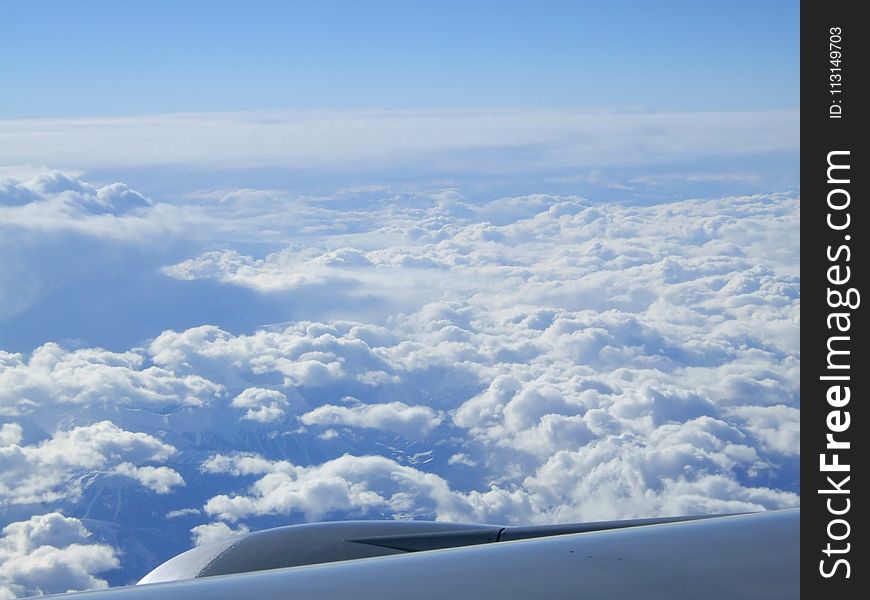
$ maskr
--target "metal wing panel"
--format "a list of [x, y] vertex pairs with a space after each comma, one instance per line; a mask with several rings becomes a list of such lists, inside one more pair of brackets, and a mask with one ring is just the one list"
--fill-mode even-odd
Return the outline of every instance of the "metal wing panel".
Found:
[[541, 538], [234, 575], [78, 594], [71, 597], [76, 600], [166, 600], [171, 597], [198, 600], [329, 598], [429, 599], [453, 598], [460, 600], [495, 598], [506, 600], [525, 598], [606, 600], [641, 598], [648, 600], [720, 599], [725, 600], [756, 599], [785, 600], [799, 597], [799, 509]]

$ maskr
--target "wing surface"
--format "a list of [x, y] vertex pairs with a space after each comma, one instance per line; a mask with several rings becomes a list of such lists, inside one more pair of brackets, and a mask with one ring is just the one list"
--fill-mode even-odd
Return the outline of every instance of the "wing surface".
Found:
[[799, 597], [799, 509], [549, 536], [428, 551], [400, 553], [395, 555], [120, 588], [63, 596], [75, 600], [238, 600], [317, 598], [374, 598], [386, 600], [413, 599], [427, 600], [496, 598], [506, 600], [530, 598], [608, 600], [639, 598], [647, 600], [719, 599], [737, 600], [746, 598], [790, 599]]

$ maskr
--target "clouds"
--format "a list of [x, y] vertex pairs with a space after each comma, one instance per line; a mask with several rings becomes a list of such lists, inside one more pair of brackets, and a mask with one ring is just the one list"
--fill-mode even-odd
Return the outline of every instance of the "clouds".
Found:
[[765, 449], [789, 456], [800, 456], [800, 411], [798, 407], [779, 405], [772, 406], [748, 406], [736, 407], [733, 411], [735, 415], [745, 420], [746, 427], [751, 433], [759, 438]]
[[216, 523], [205, 524], [197, 526], [191, 529], [192, 538], [195, 546], [197, 546], [222, 541], [231, 538], [241, 537], [250, 532], [249, 529], [243, 525], [235, 529], [222, 522], [214, 522]]
[[677, 113], [497, 109], [493, 110], [390, 110], [298, 111], [243, 113], [184, 114], [126, 118], [0, 121], [0, 148], [15, 148], [15, 152], [0, 152], [0, 163], [48, 163], [71, 168], [97, 168], [157, 164], [276, 167], [340, 171], [385, 168], [403, 168], [435, 170], [509, 173], [518, 169], [525, 172], [567, 167], [624, 166], [689, 156], [729, 155], [794, 149], [798, 146], [797, 111]]
[[[205, 512], [230, 522], [263, 515], [302, 515], [308, 522], [342, 514], [366, 519], [380, 516], [432, 518], [449, 521], [504, 523], [548, 523], [664, 515], [695, 514], [759, 510], [798, 505], [797, 494], [760, 487], [745, 487], [725, 473], [737, 466], [759, 461], [752, 447], [718, 438], [729, 426], [705, 418], [682, 427], [675, 425], [658, 432], [649, 447], [614, 438], [573, 451], [557, 451], [519, 486], [491, 485], [488, 490], [457, 491], [441, 476], [379, 456], [343, 456], [313, 467], [301, 467], [285, 461], [271, 462], [255, 455], [217, 456], [206, 464], [209, 472], [262, 475], [244, 494], [214, 496], [205, 504]], [[741, 438], [738, 431], [724, 433]]]
[[16, 423], [4, 423], [0, 428], [0, 446], [8, 446], [20, 443], [22, 436], [22, 427]]
[[[774, 292], [763, 264], [773, 259], [779, 267], [794, 263], [797, 245], [787, 242], [778, 248], [770, 244], [768, 234], [785, 241], [798, 222], [797, 201], [781, 196], [720, 199], [716, 202], [691, 201], [651, 207], [595, 205], [577, 197], [506, 198], [479, 208], [460, 199], [422, 209], [378, 211], [368, 216], [371, 224], [352, 236], [328, 236], [323, 242], [310, 244], [304, 252], [291, 247], [257, 258], [241, 255], [232, 250], [213, 251], [165, 269], [167, 275], [186, 280], [209, 278], [265, 292], [298, 289], [318, 281], [353, 282], [368, 294], [386, 286], [407, 297], [413, 297], [415, 288], [440, 286], [458, 294], [473, 295], [477, 287], [453, 275], [459, 272], [517, 290], [503, 298], [505, 303], [594, 309], [619, 308], [631, 310], [652, 299], [650, 286], [667, 285], [667, 295], [694, 293], [694, 303], [724, 299], [748, 285]], [[496, 225], [482, 219], [503, 205], [509, 208], [519, 203], [547, 207]], [[351, 253], [354, 261], [335, 261], [336, 253]], [[789, 291], [779, 279], [779, 292], [794, 295], [795, 286]], [[715, 290], [698, 287], [703, 282], [718, 284]], [[729, 273], [738, 278], [730, 283], [721, 278]], [[336, 248], [340, 242], [354, 246]], [[524, 282], [532, 272], [536, 278]]]
[[619, 506], [619, 516], [638, 516], [648, 514], [699, 514], [757, 510], [774, 507], [794, 506], [798, 504], [798, 495], [767, 488], [741, 485], [734, 473], [744, 470], [767, 467], [741, 432], [722, 421], [708, 417], [701, 417], [678, 424], [674, 423], [657, 428], [645, 439], [627, 435], [613, 436], [573, 451], [564, 450], [554, 454], [524, 482], [532, 497], [535, 510], [554, 520], [570, 520], [578, 514], [586, 519], [613, 518], [615, 506]]
[[[799, 282], [797, 274], [799, 201], [786, 195], [728, 198], [717, 202], [691, 201], [644, 207], [595, 204], [579, 198], [509, 198], [478, 208], [453, 194], [426, 210], [412, 209], [382, 219], [377, 239], [360, 233], [349, 240], [353, 263], [330, 262], [339, 250], [276, 253], [275, 258], [247, 261], [245, 281], [215, 268], [207, 276], [272, 294], [254, 281], [261, 277], [275, 285], [297, 285], [280, 274], [327, 266], [373, 293], [382, 274], [399, 296], [404, 274], [431, 299], [390, 317], [388, 328], [349, 322], [291, 324], [284, 329], [237, 337], [214, 329], [164, 333], [150, 347], [158, 365], [198, 364], [199, 373], [225, 367], [281, 375], [284, 386], [346, 392], [362, 400], [345, 405], [302, 391], [311, 408], [298, 417], [325, 441], [341, 438], [365, 453], [365, 431], [393, 433], [418, 441], [438, 427], [444, 438], [426, 465], [437, 473], [469, 468], [480, 478], [473, 491], [456, 490], [444, 476], [432, 481], [403, 454], [393, 453], [385, 462], [355, 453], [306, 467], [249, 456], [243, 460], [260, 465], [244, 474], [261, 477], [247, 492], [214, 496], [206, 505], [210, 514], [229, 519], [284, 512], [319, 518], [329, 510], [371, 515], [419, 510], [443, 518], [551, 521], [770, 508], [797, 504], [797, 495], [789, 488], [796, 467], [799, 348]], [[395, 481], [408, 482], [413, 502], [402, 505]], [[499, 202], [509, 207], [496, 226], [478, 215], [497, 215]], [[439, 389], [445, 380], [465, 383], [443, 394]], [[331, 480], [329, 489], [318, 486], [310, 472]], [[334, 429], [342, 426], [362, 437], [346, 438]], [[226, 464], [219, 472], [243, 474]], [[358, 475], [370, 467], [372, 480]]]
[[171, 492], [174, 487], [185, 485], [183, 477], [176, 471], [168, 467], [155, 467], [151, 466], [137, 467], [130, 463], [122, 463], [116, 467], [113, 473], [134, 479], [147, 488], [159, 494], [167, 494]]
[[[480, 198], [449, 188], [419, 190], [377, 187], [306, 196], [279, 190], [217, 190], [143, 203], [126, 187], [90, 184], [72, 172], [5, 187], [8, 211], [51, 205], [60, 224], [72, 222], [101, 249], [148, 252], [148, 247], [183, 240], [149, 264], [149, 284], [178, 295], [153, 300], [180, 305], [195, 321], [152, 318], [150, 338], [108, 349], [75, 340], [41, 343], [26, 352], [0, 352], [1, 494], [11, 506], [107, 511], [101, 518], [113, 520], [111, 503], [98, 501], [130, 489], [154, 502], [153, 514], [128, 518], [165, 522], [180, 547], [242, 534], [250, 528], [324, 518], [418, 518], [520, 524], [778, 508], [798, 504], [800, 319], [799, 198], [786, 193], [642, 204], [599, 203], [582, 197], [541, 194]], [[119, 244], [95, 224], [113, 218], [142, 234]], [[209, 305], [228, 297], [225, 313], [207, 313]], [[19, 219], [16, 232], [36, 232], [37, 224]], [[149, 539], [144, 525], [132, 537]], [[108, 316], [121, 299], [112, 295]], [[94, 530], [106, 540], [117, 534]]]
[[177, 377], [171, 371], [151, 366], [146, 368], [141, 352], [133, 351], [119, 353], [93, 348], [68, 351], [54, 343], [48, 343], [34, 350], [28, 360], [20, 353], [0, 352], [0, 415], [17, 416], [38, 412], [39, 408], [62, 404], [76, 405], [81, 407], [120, 406], [201, 405], [222, 392], [221, 388], [200, 376], [192, 375]]
[[308, 520], [316, 520], [335, 513], [356, 516], [384, 515], [418, 517], [426, 514], [442, 520], [483, 522], [504, 519], [509, 512], [506, 505], [514, 504], [513, 509], [521, 507], [523, 498], [497, 488], [485, 493], [474, 492], [467, 494], [453, 492], [443, 478], [380, 456], [343, 456], [313, 467], [301, 467], [285, 461], [272, 462], [253, 455], [218, 455], [206, 464], [211, 472], [258, 472], [265, 475], [253, 484], [248, 495], [217, 495], [205, 504], [205, 512], [231, 522], [257, 515], [301, 513]]
[[4, 442], [0, 449], [0, 499], [15, 504], [45, 503], [76, 497], [81, 493], [82, 481], [88, 474], [104, 471], [124, 477], [128, 477], [159, 493], [167, 493], [172, 487], [184, 484], [180, 474], [167, 467], [135, 466], [144, 462], [163, 462], [176, 452], [175, 448], [148, 434], [123, 430], [110, 421], [102, 421], [91, 425], [56, 431], [50, 438], [34, 444], [20, 445], [22, 428], [16, 423], [3, 425]]
[[[785, 194], [640, 206], [604, 205], [573, 197], [538, 196], [494, 200], [479, 207], [451, 191], [402, 207], [391, 204], [354, 217], [354, 234], [325, 232], [307, 249], [292, 245], [259, 259], [231, 250], [208, 253], [165, 269], [167, 275], [193, 281], [205, 277], [265, 294], [292, 292], [313, 282], [349, 281], [364, 294], [401, 299], [403, 310], [384, 315], [381, 324], [331, 319], [296, 321], [238, 336], [211, 324], [159, 334], [146, 348], [120, 353], [89, 349], [69, 351], [47, 344], [29, 357], [6, 355], [6, 376], [20, 411], [29, 401], [95, 405], [109, 397], [124, 406], [174, 403], [217, 416], [228, 402], [234, 416], [275, 431], [287, 426], [299, 436], [312, 435], [329, 460], [340, 460], [328, 443], [340, 439], [349, 458], [363, 457], [394, 434], [415, 445], [439, 430], [445, 439], [429, 458], [432, 469], [467, 468], [494, 487], [478, 494], [505, 494], [527, 514], [499, 514], [504, 519], [582, 518], [600, 512], [593, 503], [566, 493], [548, 476], [556, 459], [586, 465], [600, 477], [583, 476], [577, 487], [596, 500], [615, 493], [608, 482], [632, 475], [635, 482], [606, 506], [614, 518], [702, 505], [677, 498], [686, 488], [723, 476], [746, 507], [790, 505], [795, 497], [774, 493], [749, 501], [750, 491], [774, 480], [782, 461], [797, 453], [793, 412], [797, 405], [799, 285], [796, 266], [799, 201]], [[342, 476], [335, 483], [336, 509], [394, 510], [393, 497]], [[113, 469], [166, 494], [182, 482], [158, 467], [129, 467], [120, 462]], [[265, 494], [216, 501], [248, 505], [239, 515], [276, 514]], [[687, 451], [669, 453], [675, 424], [705, 431], [684, 444]], [[407, 468], [416, 449], [405, 454], [393, 449], [374, 472]], [[428, 509], [475, 518], [479, 510], [428, 501]], [[285, 507], [314, 515], [304, 485]], [[370, 506], [351, 491], [361, 486], [382, 498]], [[442, 476], [440, 496], [452, 498], [455, 491]], [[700, 454], [699, 445], [710, 438], [715, 443]], [[225, 506], [212, 514], [237, 514]]]
[[264, 423], [280, 420], [285, 416], [285, 408], [288, 404], [286, 396], [278, 390], [251, 387], [246, 389], [232, 400], [231, 406], [238, 408], [248, 409], [243, 418]]
[[[379, 330], [360, 323], [339, 321], [332, 323], [297, 322], [279, 331], [259, 331], [250, 336], [234, 336], [214, 326], [205, 326], [180, 332], [165, 331], [152, 342], [149, 348], [153, 362], [169, 369], [190, 370], [215, 376], [217, 370], [225, 368], [254, 375], [272, 373], [282, 375], [284, 387], [320, 387], [348, 379], [364, 382], [388, 378], [390, 366], [364, 339], [369, 330], [377, 336]], [[253, 402], [253, 396], [246, 396], [240, 401], [246, 403]]]
[[141, 221], [153, 204], [151, 200], [122, 183], [95, 186], [79, 178], [78, 173], [71, 171], [42, 170], [24, 181], [10, 178], [0, 179], [0, 212], [5, 227], [15, 226], [42, 231], [61, 229], [72, 231], [83, 231], [96, 230], [107, 236], [119, 238], [129, 235], [131, 225]]
[[326, 426], [333, 425], [377, 429], [412, 438], [424, 438], [444, 420], [442, 416], [426, 406], [409, 406], [401, 402], [368, 405], [355, 403], [350, 406], [323, 405], [301, 416], [298, 420], [307, 425], [317, 425]]
[[228, 282], [265, 292], [282, 290], [320, 283], [325, 279], [318, 275], [316, 270], [305, 272], [294, 272], [285, 268], [284, 254], [271, 255], [265, 260], [255, 260], [249, 257], [239, 255], [236, 251], [229, 250], [208, 252], [194, 259], [189, 259], [178, 264], [166, 267], [163, 272], [171, 277], [187, 281], [212, 277]]
[[0, 539], [0, 598], [13, 598], [107, 587], [107, 582], [96, 575], [120, 567], [116, 551], [110, 546], [93, 542], [90, 533], [78, 519], [66, 517], [58, 512], [33, 516], [29, 520], [10, 523], [4, 527]]

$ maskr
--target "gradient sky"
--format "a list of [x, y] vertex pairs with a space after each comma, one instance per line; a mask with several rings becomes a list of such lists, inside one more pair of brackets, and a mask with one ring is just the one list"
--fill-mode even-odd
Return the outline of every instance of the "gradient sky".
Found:
[[100, 116], [285, 108], [434, 107], [596, 107], [672, 110], [744, 110], [798, 108], [799, 104], [799, 2], [559, 2], [272, 2], [81, 2], [4, 0], [0, 5], [0, 118]]

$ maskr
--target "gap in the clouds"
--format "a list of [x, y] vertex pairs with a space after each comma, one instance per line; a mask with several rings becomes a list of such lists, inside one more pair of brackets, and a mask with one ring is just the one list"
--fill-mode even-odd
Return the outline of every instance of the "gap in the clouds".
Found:
[[266, 323], [319, 317], [359, 315], [380, 304], [376, 298], [358, 294], [350, 301], [334, 282], [329, 289], [315, 283], [293, 293], [262, 294], [249, 289], [208, 280], [181, 281], [165, 276], [159, 269], [171, 260], [167, 256], [196, 251], [191, 248], [154, 250], [131, 244], [121, 244], [62, 234], [52, 241], [42, 240], [19, 249], [37, 280], [39, 292], [25, 309], [0, 320], [0, 340], [5, 351], [28, 352], [47, 342], [57, 342], [68, 348], [97, 346], [114, 351], [124, 351], [158, 335], [166, 329], [181, 330], [205, 324], [215, 324], [234, 334], [251, 333]]
[[335, 289], [315, 285], [294, 294], [262, 294], [252, 290], [208, 280], [180, 281], [166, 277], [155, 270], [84, 278], [60, 287], [56, 292], [42, 295], [24, 311], [0, 323], [0, 336], [5, 350], [26, 353], [48, 342], [57, 342], [69, 349], [97, 346], [111, 351], [125, 351], [155, 337], [166, 329], [181, 330], [206, 324], [217, 324], [224, 330], [236, 335], [250, 334], [268, 322], [287, 322], [303, 319], [358, 316], [381, 304], [376, 298], [354, 297], [352, 308]]
[[0, 334], [5, 350], [27, 352], [45, 343], [55, 341], [68, 348], [97, 346], [114, 351], [124, 351], [154, 337], [166, 329], [182, 329], [216, 321], [229, 331], [240, 332], [254, 329], [259, 323], [253, 315], [271, 312], [285, 318], [289, 315], [254, 292], [208, 281], [184, 282], [171, 280], [158, 273], [137, 271], [133, 273], [97, 274], [60, 286], [55, 292], [42, 295], [27, 310], [0, 324]]
[[734, 468], [736, 479], [742, 484], [748, 487], [765, 487], [782, 490], [800, 495], [800, 456], [778, 456], [775, 466], [769, 465], [762, 469], [755, 469], [745, 466]]

